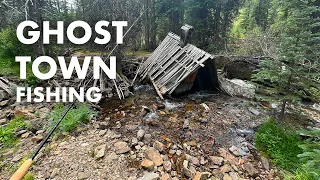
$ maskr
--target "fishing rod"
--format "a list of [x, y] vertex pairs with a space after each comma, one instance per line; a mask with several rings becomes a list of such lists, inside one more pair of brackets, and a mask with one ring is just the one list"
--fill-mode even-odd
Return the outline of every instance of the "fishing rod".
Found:
[[[59, 120], [50, 131], [42, 141], [34, 152], [32, 156], [23, 163], [19, 168], [12, 176], [10, 179], [11, 180], [22, 180], [27, 173], [33, 162], [35, 158], [46, 143], [53, 133], [57, 128], [62, 121], [70, 110], [75, 106], [75, 100], [66, 110], [63, 114]], [[148, 9], [147, 7], [134, 22], [129, 28], [124, 35], [124, 38], [129, 32], [142, 16]], [[112, 52], [118, 47], [118, 43], [109, 54], [108, 57], [110, 57]], [[92, 79], [93, 78], [91, 78], [88, 83], [87, 83], [83, 86], [86, 87]]]
[[22, 164], [18, 170], [14, 173], [10, 179], [11, 180], [19, 180], [23, 179], [23, 178], [28, 171], [32, 164], [35, 158], [48, 140], [51, 136], [53, 133], [57, 128], [62, 121], [70, 110], [74, 107], [75, 103], [74, 101], [65, 111], [59, 120], [50, 131], [42, 141], [39, 145], [37, 149], [34, 151], [33, 155]]

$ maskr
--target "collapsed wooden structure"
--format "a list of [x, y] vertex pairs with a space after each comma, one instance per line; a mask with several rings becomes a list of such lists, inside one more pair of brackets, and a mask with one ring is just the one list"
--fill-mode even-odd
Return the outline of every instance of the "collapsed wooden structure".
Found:
[[[183, 30], [181, 39], [177, 34], [170, 32], [153, 53], [141, 66], [138, 73], [140, 76], [141, 80], [148, 78], [153, 84], [159, 96], [163, 99], [163, 94], [181, 93], [192, 89], [197, 80], [212, 82], [211, 83], [215, 90], [219, 88], [219, 86], [214, 58], [214, 56], [206, 52], [187, 42], [190, 38], [193, 27], [188, 25], [186, 25], [181, 28]], [[204, 71], [208, 71], [207, 77], [202, 77], [205, 79], [201, 79], [199, 70], [207, 66], [209, 67]]]

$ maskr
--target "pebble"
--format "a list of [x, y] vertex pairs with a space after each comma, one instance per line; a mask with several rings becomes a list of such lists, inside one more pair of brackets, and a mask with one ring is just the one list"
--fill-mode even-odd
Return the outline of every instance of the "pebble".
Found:
[[36, 142], [38, 142], [42, 140], [43, 138], [43, 136], [35, 136], [31, 138], [31, 141]]
[[132, 146], [134, 146], [138, 144], [138, 139], [134, 137], [133, 137], [131, 141]]
[[230, 165], [226, 164], [221, 167], [221, 170], [223, 173], [227, 173], [232, 171], [232, 167]]
[[163, 164], [164, 169], [166, 172], [170, 172], [172, 169], [172, 163], [169, 161], [164, 161]]
[[145, 144], [149, 144], [152, 140], [152, 135], [150, 134], [145, 134], [144, 137], [144, 142]]
[[271, 169], [270, 168], [270, 166], [268, 161], [265, 157], [261, 157], [261, 160], [263, 167], [267, 170]]
[[54, 168], [50, 176], [50, 178], [54, 178], [58, 173], [60, 169], [56, 168]]
[[142, 140], [145, 134], [145, 131], [143, 129], [139, 129], [141, 130], [138, 130], [137, 134], [137, 138], [138, 140]]
[[204, 173], [197, 172], [193, 179], [194, 180], [207, 180], [211, 174], [212, 173], [206, 172], [202, 172]]
[[149, 170], [153, 170], [154, 169], [154, 165], [153, 161], [146, 159], [145, 159], [141, 162], [141, 166], [145, 169]]
[[127, 143], [122, 141], [119, 141], [115, 143], [114, 146], [115, 152], [118, 154], [123, 154], [129, 152], [131, 150]]
[[200, 162], [199, 159], [193, 156], [189, 156], [191, 155], [186, 154], [186, 159], [193, 164], [198, 166], [199, 164], [200, 166]]
[[255, 177], [259, 174], [259, 172], [251, 163], [247, 163], [243, 165], [243, 169], [250, 175], [248, 176]]
[[210, 156], [211, 161], [216, 165], [217, 165], [221, 166], [223, 163], [224, 159], [222, 157], [214, 156]]
[[22, 133], [21, 138], [25, 138], [29, 137], [30, 133], [28, 132], [27, 132], [23, 134]]
[[169, 152], [169, 154], [174, 155], [176, 152], [176, 150], [171, 149]]
[[164, 144], [158, 141], [156, 141], [153, 143], [153, 147], [160, 152], [163, 152], [165, 147]]
[[95, 159], [99, 159], [103, 157], [104, 157], [106, 148], [106, 147], [105, 143], [104, 145], [99, 145], [101, 146], [96, 147], [95, 152]]
[[0, 119], [0, 125], [2, 125], [6, 124], [7, 120], [5, 119]]
[[239, 177], [238, 173], [234, 172], [230, 172], [229, 174], [232, 179], [233, 180], [238, 180], [239, 178]]
[[78, 176], [78, 180], [84, 180], [89, 178], [87, 177], [89, 177], [87, 173], [81, 172], [79, 172], [77, 176]]
[[170, 180], [171, 177], [170, 176], [168, 173], [166, 173], [162, 175], [161, 180]]
[[186, 160], [184, 160], [183, 165], [183, 174], [186, 176], [190, 178], [194, 178], [194, 177], [196, 173], [196, 172], [191, 170], [191, 169], [188, 168], [188, 161]]
[[159, 152], [158, 150], [157, 152], [157, 150], [153, 148], [150, 148], [146, 150], [145, 153], [145, 157], [150, 160], [153, 161], [153, 162], [155, 166], [159, 166], [163, 164], [163, 160]]
[[184, 119], [183, 129], [188, 129], [190, 125], [189, 119]]
[[143, 177], [139, 178], [139, 180], [155, 180], [161, 177], [158, 175], [160, 174], [151, 172], [145, 171], [144, 171], [144, 173]]

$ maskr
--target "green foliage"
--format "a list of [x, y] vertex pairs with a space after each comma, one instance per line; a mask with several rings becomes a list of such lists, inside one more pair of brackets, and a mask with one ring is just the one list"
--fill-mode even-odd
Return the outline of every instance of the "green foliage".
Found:
[[[60, 124], [59, 127], [60, 130], [64, 132], [71, 132], [77, 128], [78, 126], [79, 125], [83, 123], [88, 123], [91, 115], [94, 113], [89, 107], [88, 105], [78, 103], [80, 104], [77, 104], [75, 109], [71, 109]], [[54, 108], [52, 112], [51, 110], [50, 117], [54, 119], [53, 120], [52, 125], [54, 125], [61, 117], [65, 111], [67, 107], [62, 104], [57, 104]]]
[[277, 126], [273, 120], [269, 120], [260, 127], [258, 131], [255, 135], [255, 142], [257, 147], [268, 155], [276, 165], [289, 171], [293, 171], [299, 167], [301, 163], [297, 155], [301, 154], [302, 150], [299, 146], [302, 142], [298, 134], [294, 131], [290, 130], [283, 126]]
[[15, 29], [11, 27], [7, 27], [7, 28], [1, 30], [0, 35], [0, 56], [5, 57], [11, 57], [27, 55], [31, 52], [31, 50], [30, 46], [22, 44], [17, 38], [16, 35]]
[[0, 55], [0, 74], [2, 75], [6, 75], [6, 76], [10, 75], [19, 76], [20, 70], [19, 64], [14, 61], [14, 58], [1, 57]]
[[298, 156], [304, 164], [303, 167], [311, 174], [316, 178], [319, 179], [320, 177], [320, 131], [319, 129], [317, 130], [309, 131], [305, 131], [302, 133], [310, 137], [305, 143], [300, 145], [299, 147], [303, 149], [303, 153], [298, 155]]
[[294, 172], [295, 173], [290, 173], [286, 172], [284, 175], [284, 180], [318, 180], [314, 178], [310, 173], [305, 170], [301, 168], [299, 168], [299, 169]]
[[10, 147], [16, 143], [17, 139], [15, 131], [18, 128], [27, 128], [28, 126], [28, 124], [24, 121], [23, 117], [16, 117], [15, 119], [11, 120], [9, 124], [5, 126], [0, 128], [0, 142], [6, 147]]
[[33, 173], [29, 172], [24, 176], [23, 180], [34, 180], [35, 178]]
[[306, 98], [307, 94], [306, 89], [309, 89], [313, 87], [319, 87], [319, 52], [318, 48], [315, 44], [320, 35], [319, 33], [312, 34], [312, 27], [316, 26], [315, 21], [311, 15], [317, 11], [317, 8], [313, 5], [311, 1], [287, 0], [281, 2], [280, 7], [285, 13], [282, 18], [281, 29], [282, 33], [280, 41], [280, 51], [277, 58], [270, 60], [265, 60], [260, 63], [260, 68], [257, 74], [253, 76], [255, 82], [258, 82], [258, 87], [267, 96], [262, 96], [265, 100], [272, 101], [279, 101], [291, 103], [296, 103], [300, 102], [302, 98]]
[[27, 77], [25, 80], [26, 83], [30, 86], [36, 86], [38, 83], [39, 85], [40, 79], [39, 79], [34, 75], [32, 74], [28, 76]]

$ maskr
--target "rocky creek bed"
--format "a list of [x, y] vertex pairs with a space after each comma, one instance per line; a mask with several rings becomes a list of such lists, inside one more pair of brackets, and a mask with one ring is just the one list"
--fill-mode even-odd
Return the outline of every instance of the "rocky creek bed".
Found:
[[[249, 179], [282, 179], [278, 175], [277, 171], [264, 157], [260, 156], [253, 144], [254, 131], [263, 121], [267, 111], [258, 103], [244, 99], [218, 94], [211, 94], [201, 93], [193, 94], [173, 100], [160, 101], [151, 86], [138, 86], [134, 95], [122, 101], [114, 99], [101, 103], [102, 110], [98, 113], [97, 117], [92, 118], [90, 123], [82, 126], [72, 133], [53, 138], [40, 153], [31, 171], [35, 175], [35, 179], [137, 179], [145, 180], [158, 179], [166, 180], [171, 179], [222, 179], [226, 180]], [[2, 165], [0, 179], [7, 179], [10, 175], [10, 170], [33, 151], [45, 133], [41, 128], [34, 131], [20, 130], [20, 141], [15, 148], [1, 150]], [[31, 122], [40, 117], [45, 122], [45, 115], [50, 112], [50, 104], [18, 106], [7, 108], [1, 111], [2, 116], [19, 112], [28, 116]], [[40, 110], [39, 117], [34, 116], [35, 109]]]

